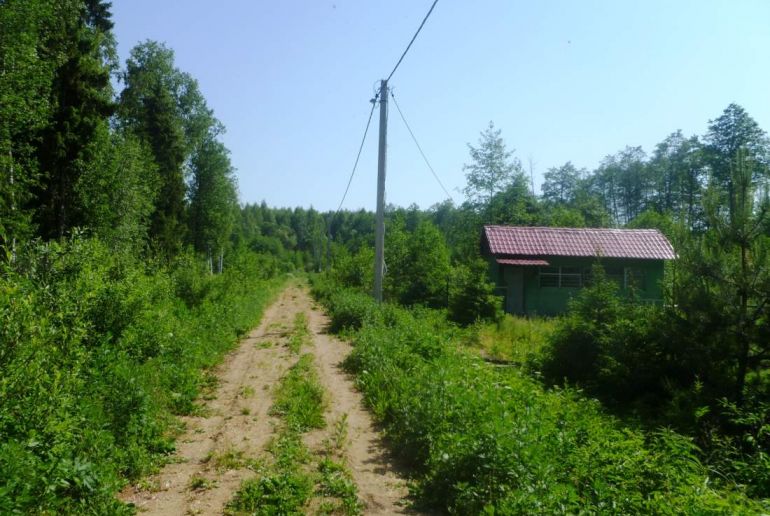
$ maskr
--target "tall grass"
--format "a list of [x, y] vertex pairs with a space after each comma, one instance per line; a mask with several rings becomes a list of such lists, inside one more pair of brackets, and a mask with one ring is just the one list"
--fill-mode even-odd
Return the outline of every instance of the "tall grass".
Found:
[[480, 349], [484, 355], [495, 360], [524, 364], [540, 353], [543, 348], [547, 343], [557, 324], [556, 319], [532, 318], [517, 317], [507, 314], [496, 323], [490, 324], [479, 324], [471, 334], [469, 338], [469, 344]]

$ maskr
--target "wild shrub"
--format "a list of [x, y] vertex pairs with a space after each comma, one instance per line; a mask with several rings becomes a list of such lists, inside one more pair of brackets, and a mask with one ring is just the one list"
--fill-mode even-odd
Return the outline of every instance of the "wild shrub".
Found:
[[331, 331], [339, 331], [344, 329], [353, 330], [360, 328], [364, 322], [374, 317], [378, 314], [377, 305], [370, 295], [348, 290], [334, 295], [329, 306], [329, 310], [331, 318]]
[[672, 388], [680, 389], [695, 380], [695, 372], [686, 364], [682, 347], [678, 349], [672, 334], [674, 325], [661, 307], [636, 303], [633, 299], [624, 299], [617, 294], [615, 284], [605, 279], [602, 268], [595, 268], [593, 285], [585, 289], [571, 302], [568, 314], [558, 320], [541, 357], [534, 358], [532, 368], [542, 373], [547, 383], [560, 385], [565, 382], [578, 385], [589, 393], [618, 408], [649, 407], [643, 410], [657, 409], [669, 399]]
[[485, 321], [496, 321], [502, 317], [502, 298], [495, 295], [495, 287], [488, 279], [487, 264], [480, 258], [466, 265], [460, 264], [454, 267], [449, 295], [448, 315], [451, 320], [460, 324], [468, 325], [480, 320]]
[[114, 252], [98, 240], [76, 237], [66, 242], [33, 245], [20, 254], [16, 267], [0, 272], [0, 479], [0, 513], [84, 513], [117, 514], [129, 510], [114, 499], [114, 493], [126, 479], [136, 479], [157, 467], [174, 447], [171, 435], [174, 414], [190, 413], [202, 382], [201, 370], [213, 366], [234, 344], [238, 335], [254, 325], [277, 283], [260, 279], [247, 258], [220, 275], [212, 276], [188, 258], [179, 262], [174, 270], [143, 262], [129, 255]]
[[459, 332], [443, 320], [439, 312], [427, 310], [409, 311], [392, 306], [383, 308], [392, 314], [369, 318], [355, 334], [355, 349], [345, 364], [355, 373], [368, 405], [383, 425], [397, 455], [415, 471], [417, 502], [429, 508], [460, 514], [597, 513], [751, 513], [762, 509], [736, 490], [719, 490], [696, 456], [696, 449], [690, 439], [669, 431], [649, 435], [628, 429], [603, 412], [597, 401], [586, 400], [578, 393], [565, 388], [546, 391], [535, 381], [514, 368], [496, 368], [454, 346]]

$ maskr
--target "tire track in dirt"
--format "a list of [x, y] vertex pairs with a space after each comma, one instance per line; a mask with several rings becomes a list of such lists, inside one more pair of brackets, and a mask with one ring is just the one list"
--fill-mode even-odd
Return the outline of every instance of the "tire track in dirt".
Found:
[[[296, 313], [305, 312], [311, 339], [302, 352], [313, 353], [321, 384], [328, 394], [327, 429], [307, 433], [304, 441], [313, 452], [322, 453], [324, 440], [329, 438], [337, 420], [346, 419], [348, 442], [344, 449], [345, 461], [357, 486], [359, 499], [365, 504], [364, 515], [417, 514], [407, 506], [408, 489], [406, 482], [395, 466], [352, 379], [342, 368], [342, 362], [352, 349], [350, 345], [326, 333], [328, 318], [312, 301], [306, 288], [291, 283], [266, 311], [258, 328], [250, 333], [215, 371], [219, 381], [213, 398], [203, 403], [202, 415], [181, 418], [187, 427], [177, 441], [177, 450], [172, 461], [159, 473], [123, 490], [119, 499], [135, 505], [142, 515], [221, 515], [244, 479], [255, 476], [245, 462], [261, 459], [279, 421], [269, 414], [274, 388], [297, 358], [286, 347]], [[229, 469], [217, 467], [216, 457], [229, 453], [234, 457]], [[191, 483], [196, 479], [203, 479], [206, 488], [193, 489]]]
[[[138, 486], [127, 487], [119, 496], [123, 501], [134, 504], [143, 515], [222, 514], [225, 506], [244, 479], [254, 475], [244, 464], [261, 456], [265, 447], [274, 432], [275, 420], [268, 412], [272, 403], [272, 389], [295, 359], [284, 344], [295, 313], [304, 309], [308, 297], [295, 285], [289, 285], [265, 312], [259, 326], [241, 341], [237, 349], [230, 353], [215, 371], [219, 381], [212, 399], [204, 402], [201, 416], [190, 416], [181, 418], [187, 429], [177, 438], [177, 449], [171, 463], [165, 466], [160, 473], [142, 481]], [[212, 458], [227, 456], [229, 452], [231, 460], [218, 462]], [[194, 481], [203, 488], [193, 489], [191, 485]]]
[[306, 442], [311, 450], [323, 449], [323, 442], [333, 430], [334, 422], [346, 419], [348, 430], [348, 442], [345, 453], [347, 465], [358, 488], [359, 499], [365, 504], [364, 513], [368, 515], [409, 514], [419, 514], [408, 507], [408, 488], [404, 477], [398, 469], [374, 424], [371, 416], [364, 406], [363, 396], [356, 388], [352, 377], [343, 370], [342, 363], [352, 349], [351, 345], [327, 334], [329, 319], [311, 300], [307, 291], [303, 289], [301, 293], [303, 304], [307, 303], [306, 315], [313, 342], [312, 348], [321, 383], [327, 391], [330, 401], [326, 416], [327, 430], [312, 432], [306, 436]]

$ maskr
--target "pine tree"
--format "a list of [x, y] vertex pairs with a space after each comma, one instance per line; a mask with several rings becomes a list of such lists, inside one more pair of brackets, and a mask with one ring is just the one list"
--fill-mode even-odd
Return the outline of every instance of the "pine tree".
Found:
[[64, 0], [55, 3], [52, 27], [48, 28], [44, 47], [55, 66], [53, 82], [50, 93], [51, 117], [43, 134], [38, 153], [41, 170], [43, 174], [35, 203], [40, 233], [45, 237], [62, 237], [67, 231], [83, 222], [74, 190], [80, 176], [94, 163], [98, 141], [97, 134], [107, 123], [114, 110], [110, 75], [114, 65], [114, 43], [108, 2], [93, 0], [85, 2], [74, 0]]

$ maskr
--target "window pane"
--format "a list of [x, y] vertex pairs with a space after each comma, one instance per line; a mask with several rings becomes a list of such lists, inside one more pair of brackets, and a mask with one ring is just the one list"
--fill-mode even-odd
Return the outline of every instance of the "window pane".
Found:
[[540, 279], [540, 287], [559, 287], [559, 274], [542, 274], [541, 272]]
[[646, 290], [645, 276], [643, 271], [637, 268], [626, 268], [626, 275], [625, 279], [626, 283], [626, 288], [631, 288], [639, 290]]
[[562, 274], [561, 279], [561, 286], [567, 288], [578, 288], [582, 286], [582, 274]]

